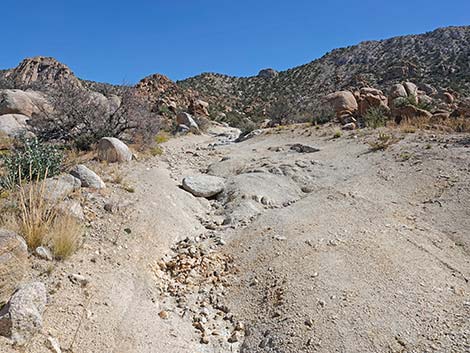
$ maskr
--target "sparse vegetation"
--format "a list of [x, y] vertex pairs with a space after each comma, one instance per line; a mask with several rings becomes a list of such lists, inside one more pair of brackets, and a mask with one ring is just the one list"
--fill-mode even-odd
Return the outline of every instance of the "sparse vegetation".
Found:
[[9, 154], [1, 156], [0, 159], [3, 163], [5, 172], [0, 181], [0, 186], [4, 188], [13, 186], [23, 180], [30, 181], [43, 179], [47, 176], [52, 176], [56, 175], [60, 172], [61, 164], [63, 156], [57, 147], [49, 144], [40, 142], [37, 138], [22, 138]]
[[401, 153], [400, 152], [399, 158], [401, 161], [405, 161], [409, 160], [412, 156], [413, 155], [409, 152], [405, 151]]
[[151, 155], [155, 157], [155, 156], [159, 156], [163, 154], [164, 153], [163, 149], [159, 146], [155, 146], [151, 148], [150, 149], [149, 151]]
[[147, 141], [151, 140], [159, 130], [158, 114], [152, 112], [147, 102], [139, 96], [133, 87], [122, 86], [119, 93], [120, 103], [113, 102], [99, 93], [87, 91], [74, 85], [65, 84], [57, 88], [52, 88], [47, 91], [51, 107], [45, 108], [42, 114], [34, 120], [34, 129], [38, 136], [45, 140], [52, 140], [70, 143], [80, 150], [88, 150], [101, 138], [106, 136], [115, 137], [120, 137], [125, 134], [129, 138], [139, 135]]
[[[57, 213], [54, 203], [46, 201], [46, 180], [40, 181], [38, 176], [37, 180], [27, 185], [20, 183], [18, 195], [18, 206], [19, 210], [18, 217], [18, 224], [19, 232], [24, 238], [29, 248], [34, 249], [39, 246], [44, 244], [47, 236], [52, 226]], [[47, 172], [44, 176], [47, 176]]]
[[65, 259], [78, 249], [84, 232], [84, 228], [80, 222], [72, 216], [59, 210], [58, 205], [59, 201], [55, 202], [47, 198], [46, 180], [40, 180], [38, 179], [28, 184], [19, 183], [17, 192], [13, 195], [16, 199], [15, 207], [8, 209], [3, 209], [0, 218], [0, 225], [4, 228], [9, 229], [17, 233], [23, 237], [30, 250], [34, 250], [39, 246], [46, 246], [50, 248], [55, 258], [60, 259]]
[[385, 150], [393, 144], [399, 141], [398, 140], [398, 139], [392, 135], [381, 132], [382, 133], [379, 133], [378, 137], [375, 141], [369, 142], [371, 152], [372, 151], [376, 151]]
[[313, 115], [311, 122], [314, 125], [319, 125], [327, 123], [334, 120], [335, 116], [335, 112], [334, 111], [329, 105], [325, 104], [326, 105], [321, 105]]
[[46, 239], [46, 243], [50, 248], [55, 258], [62, 260], [71, 256], [80, 246], [84, 232], [84, 227], [77, 219], [70, 215], [64, 214], [60, 214], [55, 217], [53, 221]]
[[168, 141], [169, 141], [170, 137], [169, 133], [165, 131], [160, 131], [155, 137], [155, 143], [159, 144], [164, 143]]
[[341, 137], [342, 136], [342, 132], [340, 130], [336, 130], [338, 131], [335, 131], [333, 135], [333, 139], [337, 139]]
[[373, 128], [374, 129], [385, 126], [388, 120], [388, 118], [387, 113], [383, 107], [370, 107], [364, 115], [363, 118], [364, 125], [367, 127]]

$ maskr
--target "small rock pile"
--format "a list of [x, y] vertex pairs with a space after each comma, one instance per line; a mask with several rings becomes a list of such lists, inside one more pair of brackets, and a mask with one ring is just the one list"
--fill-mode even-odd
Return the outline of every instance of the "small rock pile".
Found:
[[[190, 315], [194, 327], [200, 338], [201, 344], [217, 343], [221, 346], [238, 343], [244, 334], [244, 324], [236, 321], [229, 309], [223, 302], [225, 288], [230, 286], [230, 278], [235, 272], [232, 258], [215, 250], [223, 241], [213, 234], [207, 234], [193, 239], [187, 238], [179, 242], [172, 248], [173, 254], [163, 259], [156, 264], [155, 272], [159, 282], [162, 294], [174, 298], [177, 309], [181, 316]], [[160, 316], [163, 320], [169, 317], [168, 311], [161, 311]], [[218, 340], [212, 343], [211, 340]]]

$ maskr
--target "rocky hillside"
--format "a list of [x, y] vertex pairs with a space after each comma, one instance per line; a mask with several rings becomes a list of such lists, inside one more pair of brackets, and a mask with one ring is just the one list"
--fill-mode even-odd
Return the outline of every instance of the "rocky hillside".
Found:
[[217, 74], [207, 73], [178, 82], [181, 87], [190, 88], [199, 92], [204, 100], [208, 101], [214, 109], [228, 112], [235, 109], [245, 113], [253, 118], [263, 114], [277, 101], [288, 107], [291, 115], [309, 116], [318, 111], [322, 96], [333, 91], [349, 89], [353, 90], [366, 86], [387, 90], [394, 84], [406, 80], [416, 82], [422, 90], [430, 94], [437, 91], [448, 90], [455, 95], [468, 95], [470, 91], [470, 83], [467, 79], [470, 75], [470, 26], [441, 28], [425, 34], [404, 36], [378, 41], [366, 41], [354, 46], [334, 50], [321, 58], [304, 65], [280, 72], [262, 70], [257, 77], [240, 78]]

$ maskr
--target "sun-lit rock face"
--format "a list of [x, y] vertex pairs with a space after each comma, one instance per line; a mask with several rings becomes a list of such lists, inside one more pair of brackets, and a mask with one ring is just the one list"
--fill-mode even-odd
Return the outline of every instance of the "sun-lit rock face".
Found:
[[12, 80], [16, 85], [30, 85], [35, 84], [48, 85], [69, 83], [81, 86], [80, 82], [68, 66], [51, 57], [46, 57], [38, 56], [36, 57], [24, 59], [17, 67], [8, 72], [6, 76]]

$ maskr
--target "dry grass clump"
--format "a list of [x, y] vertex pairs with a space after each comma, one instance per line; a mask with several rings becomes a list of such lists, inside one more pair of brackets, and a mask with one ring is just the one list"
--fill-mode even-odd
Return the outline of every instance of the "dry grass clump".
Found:
[[399, 141], [399, 139], [390, 134], [387, 134], [382, 132], [378, 134], [378, 138], [374, 141], [369, 142], [371, 152], [372, 151], [386, 150], [389, 146]]
[[10, 150], [13, 145], [13, 139], [12, 139], [8, 136], [6, 134], [0, 133], [0, 154], [2, 154], [4, 150], [5, 151]]
[[436, 130], [446, 132], [470, 132], [470, 119], [463, 117], [450, 117], [446, 118], [442, 117], [441, 118], [431, 117], [415, 117], [417, 118], [403, 120], [398, 126], [401, 132], [408, 133], [415, 133], [418, 129], [427, 130]]
[[29, 184], [20, 182], [16, 194], [16, 208], [12, 208], [2, 213], [0, 219], [0, 223], [3, 228], [9, 229], [21, 235], [25, 240], [30, 250], [33, 250], [40, 246], [46, 246], [50, 248], [55, 258], [60, 259], [65, 259], [78, 249], [84, 232], [84, 228], [78, 220], [72, 216], [59, 211], [58, 203], [50, 200], [47, 197], [46, 179], [42, 180], [37, 179]]
[[72, 216], [65, 214], [60, 214], [55, 218], [49, 231], [46, 240], [47, 245], [50, 247], [52, 252], [57, 259], [65, 259], [72, 255], [80, 246], [84, 229], [83, 225], [78, 222], [77, 219]]
[[57, 215], [56, 208], [51, 203], [46, 200], [46, 178], [42, 181], [37, 180], [26, 186], [20, 182], [18, 197], [18, 206], [19, 210], [18, 221], [20, 233], [24, 238], [29, 248], [33, 249], [44, 244], [47, 235]]
[[160, 131], [155, 137], [155, 142], [158, 144], [164, 143], [170, 140], [170, 134], [168, 132], [164, 131]]

